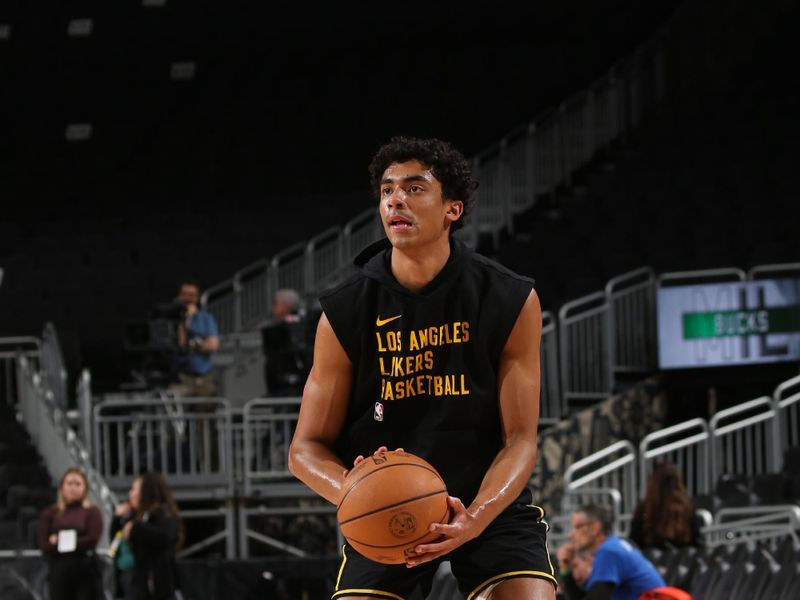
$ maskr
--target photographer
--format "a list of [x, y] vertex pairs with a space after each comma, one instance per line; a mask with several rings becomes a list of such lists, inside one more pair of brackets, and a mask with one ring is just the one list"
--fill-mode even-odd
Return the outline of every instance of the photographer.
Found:
[[174, 392], [185, 397], [208, 397], [215, 395], [216, 387], [213, 375], [213, 366], [209, 356], [220, 348], [217, 325], [211, 314], [199, 308], [200, 290], [198, 284], [192, 281], [184, 281], [181, 285], [177, 300], [183, 309], [177, 332], [178, 342], [177, 369], [179, 382], [170, 387]]

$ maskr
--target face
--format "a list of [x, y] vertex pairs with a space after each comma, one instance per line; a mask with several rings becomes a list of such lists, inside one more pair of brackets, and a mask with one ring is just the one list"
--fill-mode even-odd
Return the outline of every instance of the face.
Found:
[[128, 496], [129, 503], [132, 509], [137, 510], [140, 505], [141, 479], [137, 477], [133, 482], [129, 491]]
[[383, 174], [380, 190], [380, 214], [386, 234], [395, 248], [407, 248], [418, 247], [447, 238], [449, 225], [460, 217], [463, 211], [463, 202], [459, 200], [443, 199], [441, 183], [434, 177], [430, 169], [415, 159], [401, 163], [392, 163]]
[[275, 299], [273, 302], [272, 311], [273, 317], [279, 320], [286, 318], [291, 313], [291, 309], [290, 305], [286, 302], [280, 299]]
[[82, 477], [76, 473], [69, 473], [64, 479], [61, 488], [61, 492], [62, 496], [67, 503], [75, 502], [83, 499], [86, 493], [86, 486]]
[[188, 306], [191, 304], [197, 305], [199, 301], [199, 290], [196, 286], [189, 284], [185, 284], [181, 286], [178, 297], [178, 301], [184, 306]]
[[581, 512], [576, 512], [572, 514], [571, 520], [572, 528], [569, 534], [570, 540], [574, 543], [578, 550], [588, 549], [592, 548], [596, 539], [599, 535], [600, 526], [599, 522], [590, 520], [588, 516]]
[[573, 577], [578, 585], [583, 586], [588, 580], [591, 574], [593, 561], [593, 555], [589, 554], [577, 553], [571, 564]]

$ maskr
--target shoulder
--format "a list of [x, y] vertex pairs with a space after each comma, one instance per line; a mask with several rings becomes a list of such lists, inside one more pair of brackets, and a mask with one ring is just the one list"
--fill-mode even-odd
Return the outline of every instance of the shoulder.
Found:
[[334, 300], [340, 298], [358, 294], [369, 278], [360, 271], [348, 277], [339, 284], [320, 293], [319, 297], [320, 301]]
[[530, 288], [534, 286], [535, 282], [532, 278], [519, 274], [511, 270], [499, 263], [483, 255], [473, 252], [470, 256], [470, 265], [472, 269], [494, 279], [512, 284], [521, 284]]

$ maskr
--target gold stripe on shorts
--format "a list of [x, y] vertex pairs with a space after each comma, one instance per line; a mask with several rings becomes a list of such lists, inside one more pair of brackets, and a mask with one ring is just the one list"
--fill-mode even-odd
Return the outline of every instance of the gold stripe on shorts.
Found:
[[392, 593], [371, 589], [343, 589], [345, 590], [340, 590], [334, 593], [332, 600], [338, 597], [341, 597], [350, 594], [369, 594], [373, 596], [377, 596], [394, 600], [406, 600], [398, 595]]
[[516, 571], [499, 574], [483, 582], [478, 586], [467, 596], [467, 600], [473, 600], [479, 592], [490, 585], [505, 579], [523, 576], [528, 576], [535, 578], [545, 579], [557, 586], [557, 579], [552, 575], [544, 572], [523, 570], [524, 571]]

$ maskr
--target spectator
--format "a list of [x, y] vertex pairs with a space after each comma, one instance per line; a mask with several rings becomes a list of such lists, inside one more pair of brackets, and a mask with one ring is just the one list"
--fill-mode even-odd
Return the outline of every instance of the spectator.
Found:
[[296, 290], [288, 288], [276, 290], [273, 298], [272, 309], [272, 315], [275, 322], [297, 322], [301, 318], [299, 316], [301, 304], [300, 296]]
[[294, 289], [279, 289], [273, 297], [272, 308], [272, 317], [266, 327], [262, 328], [262, 343], [265, 359], [265, 367], [264, 371], [267, 394], [273, 397], [300, 396], [312, 363], [312, 335], [309, 331], [309, 324], [302, 316], [300, 310], [301, 306], [300, 295]]
[[670, 462], [661, 462], [656, 464], [648, 480], [644, 499], [637, 504], [631, 524], [630, 539], [641, 548], [650, 547], [682, 546], [699, 545], [699, 524], [694, 512], [692, 504], [678, 468]]
[[[561, 546], [558, 551], [560, 570], [560, 587], [570, 600], [637, 600], [643, 593], [665, 586], [664, 580], [653, 565], [635, 548], [628, 542], [610, 534], [611, 522], [608, 512], [603, 508], [593, 505], [584, 505], [572, 514], [571, 542]], [[581, 588], [572, 571], [576, 553], [585, 551], [593, 553], [591, 573]]]
[[49, 567], [49, 591], [51, 600], [95, 600], [100, 598], [101, 586], [100, 567], [94, 552], [104, 528], [101, 511], [88, 500], [88, 482], [85, 474], [80, 469], [70, 468], [63, 475], [59, 484], [56, 504], [46, 509], [39, 520], [37, 532], [37, 544], [48, 559]]
[[200, 292], [199, 285], [193, 281], [184, 281], [181, 285], [177, 300], [184, 310], [178, 329], [178, 342], [179, 352], [177, 362], [177, 367], [179, 382], [170, 388], [183, 397], [206, 397], [215, 395], [216, 387], [210, 355], [218, 351], [219, 341], [217, 325], [212, 314], [199, 308]]
[[178, 587], [175, 563], [175, 552], [183, 543], [183, 529], [176, 504], [163, 476], [156, 472], [149, 472], [134, 480], [129, 493], [129, 499], [116, 510], [113, 531], [121, 531], [133, 554], [133, 568], [123, 584], [126, 600], [172, 600]]

